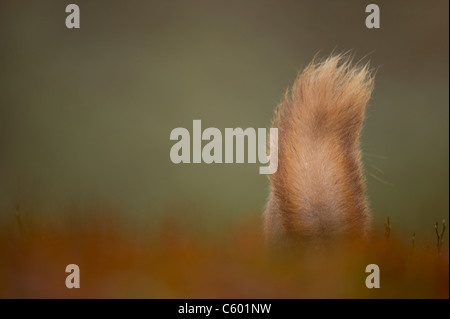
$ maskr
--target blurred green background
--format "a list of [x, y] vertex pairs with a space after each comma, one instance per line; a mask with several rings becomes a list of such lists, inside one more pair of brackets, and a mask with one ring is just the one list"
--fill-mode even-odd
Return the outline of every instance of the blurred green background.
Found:
[[[407, 234], [417, 233], [417, 238], [433, 238], [433, 225], [436, 220], [448, 219], [449, 199], [449, 96], [448, 92], [449, 48], [448, 1], [376, 1], [381, 11], [381, 29], [367, 29], [365, 7], [371, 1], [50, 1], [1, 1], [0, 6], [0, 184], [1, 223], [12, 218], [17, 202], [25, 216], [59, 216], [73, 206], [82, 207], [91, 203], [106, 203], [139, 224], [148, 225], [157, 217], [173, 211], [197, 212], [198, 223], [213, 227], [261, 215], [268, 193], [267, 176], [259, 175], [257, 164], [202, 164], [174, 165], [169, 158], [171, 129], [181, 126], [192, 130], [192, 119], [202, 119], [202, 127], [269, 127], [275, 107], [286, 89], [317, 52], [322, 56], [353, 49], [357, 59], [366, 58], [378, 69], [375, 90], [369, 105], [362, 141], [368, 184], [368, 193], [375, 222], [381, 224], [389, 214], [394, 227]], [[65, 28], [65, 6], [70, 3], [79, 4], [81, 12], [81, 30]]]

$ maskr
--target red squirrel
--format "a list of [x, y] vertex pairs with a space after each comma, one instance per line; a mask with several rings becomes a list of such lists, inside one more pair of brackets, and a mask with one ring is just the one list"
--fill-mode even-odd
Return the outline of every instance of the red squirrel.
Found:
[[275, 113], [272, 126], [278, 129], [278, 170], [269, 177], [271, 187], [270, 196], [264, 213], [265, 233], [269, 242], [289, 241], [304, 242], [315, 240], [326, 241], [344, 237], [351, 238], [364, 238], [369, 231], [370, 214], [365, 193], [365, 180], [363, 174], [359, 144], [359, 139], [365, 115], [366, 105], [372, 93], [374, 82], [374, 77], [368, 65], [353, 65], [351, 58], [345, 54], [331, 56], [321, 61], [312, 61], [297, 77], [291, 89], [286, 91]]

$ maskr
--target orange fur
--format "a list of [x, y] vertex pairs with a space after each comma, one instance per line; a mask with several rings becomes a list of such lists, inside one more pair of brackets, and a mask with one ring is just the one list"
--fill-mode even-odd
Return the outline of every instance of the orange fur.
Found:
[[299, 74], [292, 87], [291, 91], [286, 93], [276, 112], [273, 124], [278, 130], [278, 170], [270, 177], [271, 192], [265, 213], [265, 232], [270, 242], [288, 239], [301, 241], [333, 239], [337, 237], [363, 237], [369, 231], [370, 215], [365, 195], [365, 183], [362, 171], [359, 146], [359, 138], [365, 113], [365, 109], [373, 88], [373, 79], [367, 65], [354, 67], [350, 58], [345, 55], [330, 56], [322, 62], [312, 62]]

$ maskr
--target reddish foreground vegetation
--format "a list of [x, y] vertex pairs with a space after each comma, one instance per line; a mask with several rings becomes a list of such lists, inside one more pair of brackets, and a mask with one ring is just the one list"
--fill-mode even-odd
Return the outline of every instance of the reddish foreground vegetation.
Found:
[[[449, 269], [448, 246], [444, 244], [439, 255], [435, 244], [424, 245], [390, 235], [374, 235], [368, 243], [339, 245], [320, 250], [302, 249], [291, 252], [269, 251], [261, 238], [261, 221], [257, 219], [247, 221], [220, 236], [194, 229], [183, 222], [174, 222], [180, 218], [169, 219], [148, 231], [136, 231], [113, 218], [106, 219], [99, 216], [80, 223], [69, 222], [58, 225], [15, 220], [8, 224], [0, 226], [0, 298], [278, 298], [449, 298]], [[65, 285], [65, 267], [73, 262], [80, 267], [80, 289], [67, 289]], [[369, 289], [365, 287], [366, 265], [373, 263], [380, 267], [380, 289]]]

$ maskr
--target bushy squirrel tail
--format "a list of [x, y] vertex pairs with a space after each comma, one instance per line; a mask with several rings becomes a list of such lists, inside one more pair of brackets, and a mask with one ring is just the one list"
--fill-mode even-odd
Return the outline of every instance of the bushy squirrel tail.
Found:
[[363, 176], [359, 146], [359, 138], [365, 114], [366, 105], [373, 89], [373, 77], [368, 65], [353, 65], [352, 60], [347, 54], [331, 56], [322, 61], [317, 62], [313, 60], [297, 77], [290, 91], [286, 92], [276, 111], [272, 127], [278, 128], [278, 170], [270, 177], [271, 192], [265, 213], [265, 226], [266, 234], [270, 240], [289, 238], [304, 240], [334, 238], [340, 235], [355, 237], [363, 236], [368, 232], [370, 217], [365, 191], [365, 180]]

